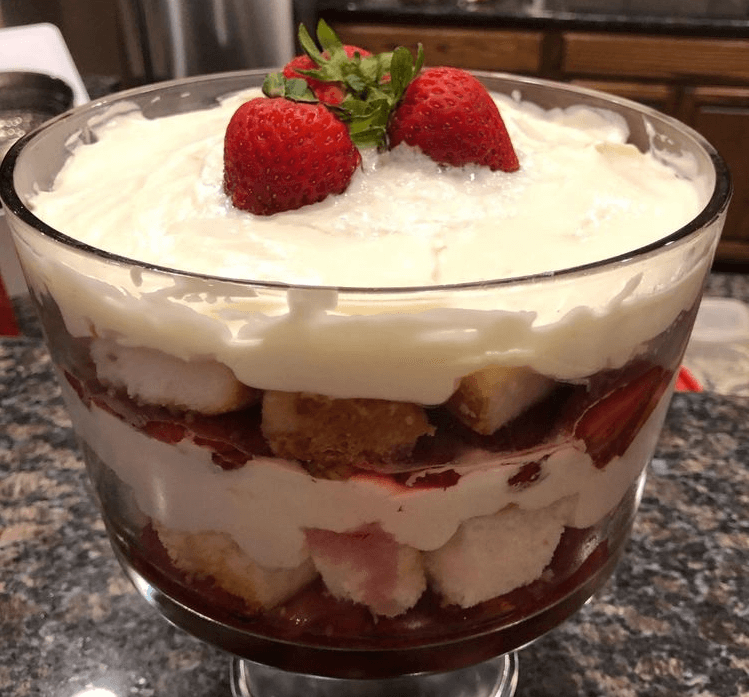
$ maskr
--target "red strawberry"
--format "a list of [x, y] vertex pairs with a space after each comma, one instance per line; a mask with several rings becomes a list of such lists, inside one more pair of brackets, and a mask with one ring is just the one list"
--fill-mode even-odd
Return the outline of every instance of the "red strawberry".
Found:
[[187, 434], [186, 428], [180, 424], [175, 422], [159, 421], [148, 421], [145, 425], [143, 430], [151, 437], [163, 442], [170, 444], [174, 444], [179, 442], [185, 438]]
[[388, 133], [391, 148], [402, 142], [416, 146], [438, 163], [455, 166], [473, 163], [508, 172], [517, 171], [519, 162], [498, 109], [485, 87], [471, 74], [463, 70], [450, 67], [437, 67], [423, 71], [408, 86], [388, 125]]
[[[306, 71], [319, 69], [317, 64], [309, 55], [299, 55], [286, 64], [282, 72], [287, 79], [296, 78], [304, 79], [318, 100], [327, 105], [336, 106], [342, 103], [346, 95], [342, 82], [326, 82], [298, 72], [301, 70]], [[362, 57], [367, 57], [372, 55], [369, 51], [350, 45], [342, 45], [346, 55], [350, 60], [357, 53]], [[328, 60], [330, 56], [328, 51], [323, 51], [322, 56]]]
[[224, 189], [235, 207], [260, 215], [269, 215], [321, 201], [329, 195], [342, 193], [348, 186], [361, 157], [345, 126], [322, 104], [297, 102], [282, 98], [269, 99], [260, 97], [246, 102], [233, 115], [227, 128], [224, 143]]
[[659, 402], [670, 382], [673, 373], [660, 366], [654, 366], [626, 384], [616, 388], [587, 409], [576, 423], [574, 429], [575, 437], [585, 441], [588, 452], [596, 467], [603, 468], [613, 457], [623, 455]]

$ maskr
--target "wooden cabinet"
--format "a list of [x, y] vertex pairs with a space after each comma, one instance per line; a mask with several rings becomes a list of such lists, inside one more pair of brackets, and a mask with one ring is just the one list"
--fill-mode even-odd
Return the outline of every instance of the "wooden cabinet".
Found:
[[571, 83], [609, 93], [641, 103], [663, 112], [673, 115], [676, 111], [679, 98], [677, 90], [667, 84], [624, 81], [581, 79], [571, 79]]
[[717, 254], [718, 262], [749, 268], [749, 40], [595, 33], [571, 32], [563, 35], [559, 74], [563, 77], [648, 104], [674, 116], [693, 127], [710, 141], [725, 159], [732, 174], [734, 194]]
[[390, 51], [399, 46], [406, 46], [415, 49], [421, 42], [431, 65], [450, 65], [478, 70], [502, 70], [512, 72], [537, 74], [541, 69], [543, 33], [539, 32], [515, 31], [492, 29], [447, 27], [431, 27], [425, 31], [423, 27], [399, 25], [336, 24], [334, 28], [344, 43], [356, 45], [374, 52]]
[[727, 40], [703, 38], [624, 34], [568, 32], [563, 35], [564, 48], [561, 70], [566, 74], [588, 74], [604, 76], [631, 77], [677, 81], [701, 79], [716, 80], [736, 80], [749, 82], [749, 40]]
[[721, 240], [720, 257], [724, 260], [731, 260], [749, 266], [749, 87], [693, 87], [686, 89], [677, 116], [692, 125], [712, 143], [725, 159], [731, 172], [734, 186], [734, 194], [728, 213], [724, 235]]
[[333, 21], [332, 25], [346, 43], [352, 43], [375, 51], [391, 49], [398, 45], [414, 47], [420, 41], [424, 46], [430, 64], [448, 64], [470, 69], [506, 71], [574, 82], [641, 102], [677, 117], [703, 134], [725, 158], [731, 170], [734, 184], [734, 195], [723, 235], [718, 249], [717, 262], [749, 268], [749, 38], [734, 39], [586, 31], [534, 31], [508, 28], [373, 24]]

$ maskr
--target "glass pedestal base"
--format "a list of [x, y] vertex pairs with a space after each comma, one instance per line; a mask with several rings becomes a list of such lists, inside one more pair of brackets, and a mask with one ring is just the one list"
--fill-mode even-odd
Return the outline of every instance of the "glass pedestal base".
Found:
[[301, 694], [307, 697], [420, 697], [512, 697], [516, 688], [518, 676], [518, 662], [517, 653], [513, 652], [471, 667], [444, 673], [416, 674], [377, 680], [342, 679], [287, 672], [238, 658], [231, 659], [231, 685], [233, 697], [294, 697]]

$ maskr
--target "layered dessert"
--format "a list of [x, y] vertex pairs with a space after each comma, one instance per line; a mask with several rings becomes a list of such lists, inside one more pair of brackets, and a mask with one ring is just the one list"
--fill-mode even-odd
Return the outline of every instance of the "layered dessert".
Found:
[[35, 216], [85, 247], [51, 257], [37, 243], [19, 244], [34, 294], [39, 301], [69, 407], [119, 552], [144, 578], [195, 611], [252, 635], [313, 646], [362, 649], [430, 645], [524, 622], [553, 607], [595, 577], [621, 550], [636, 504], [638, 483], [656, 442], [710, 261], [709, 250], [667, 262], [632, 253], [676, 232], [701, 212], [711, 185], [688, 155], [632, 145], [627, 121], [612, 110], [582, 104], [545, 110], [517, 93], [492, 93], [518, 161], [509, 167], [438, 162], [418, 145], [401, 142], [387, 149], [359, 146], [356, 165], [345, 190], [288, 210], [261, 215], [236, 206], [225, 182], [225, 133], [240, 104], [273, 99], [254, 89], [226, 95], [208, 107], [153, 119], [126, 99], [99, 115], [79, 137], [67, 140], [72, 153], [50, 187], [29, 199]]

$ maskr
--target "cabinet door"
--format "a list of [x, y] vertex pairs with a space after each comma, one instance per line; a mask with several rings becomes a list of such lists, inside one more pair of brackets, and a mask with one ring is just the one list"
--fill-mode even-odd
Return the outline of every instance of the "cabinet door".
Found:
[[356, 45], [374, 52], [390, 51], [400, 45], [415, 49], [419, 42], [424, 46], [427, 65], [448, 65], [467, 69], [490, 70], [525, 73], [537, 73], [541, 65], [541, 49], [543, 34], [539, 32], [525, 31], [506, 31], [493, 29], [473, 28], [367, 24], [332, 22], [332, 27], [344, 43]]
[[695, 87], [686, 91], [682, 109], [679, 116], [707, 138], [725, 159], [731, 171], [734, 188], [733, 198], [729, 208], [726, 225], [718, 251], [718, 260], [728, 262], [737, 262], [745, 265], [749, 264], [749, 88], [727, 87]]
[[693, 80], [710, 78], [711, 83], [724, 81], [749, 80], [749, 39], [727, 39], [585, 32], [570, 32], [563, 35], [562, 72], [579, 76], [602, 77], [607, 76], [657, 79], [662, 80]]
[[674, 114], [677, 101], [677, 91], [671, 86], [660, 83], [628, 82], [609, 80], [573, 80], [571, 83], [605, 92], [641, 103], [668, 114]]

